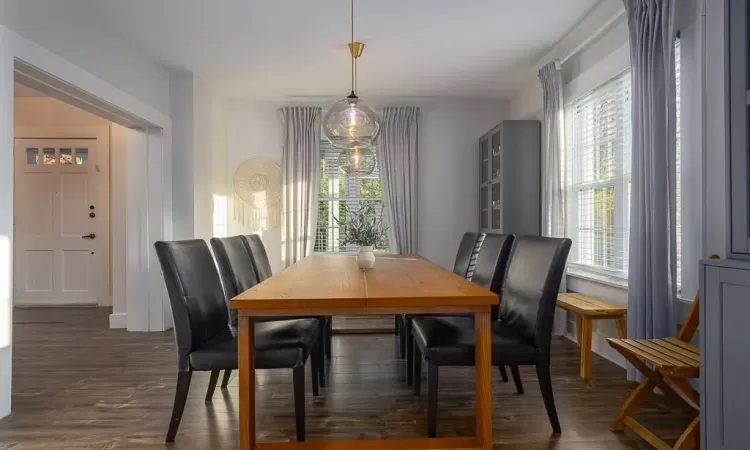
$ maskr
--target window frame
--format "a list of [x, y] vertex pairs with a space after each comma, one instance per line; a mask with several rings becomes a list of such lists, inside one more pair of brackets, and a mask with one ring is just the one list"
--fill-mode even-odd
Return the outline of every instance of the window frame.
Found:
[[[335, 213], [340, 210], [340, 202], [356, 202], [374, 200], [380, 204], [378, 211], [386, 222], [386, 227], [388, 218], [385, 209], [385, 202], [382, 193], [382, 186], [379, 174], [379, 163], [376, 159], [376, 167], [372, 174], [365, 176], [358, 176], [346, 175], [355, 179], [355, 184], [344, 179], [344, 195], [340, 197], [338, 183], [342, 182], [341, 173], [337, 167], [335, 173], [339, 176], [329, 179], [328, 196], [317, 195], [316, 216], [319, 220], [320, 205], [325, 202], [329, 202], [329, 224], [326, 228], [327, 239], [339, 242], [340, 235], [339, 226], [331, 226], [340, 216]], [[315, 233], [315, 238], [312, 252], [318, 254], [356, 254], [357, 250], [354, 245], [348, 244], [341, 246], [347, 250], [317, 250], [319, 224], [316, 224]], [[362, 184], [363, 180], [377, 180], [380, 185], [381, 197], [365, 197], [361, 195]], [[326, 153], [338, 153], [341, 151], [334, 148], [323, 137], [320, 150], [320, 165], [319, 174], [322, 175], [326, 158]], [[390, 243], [386, 234], [385, 238], [386, 248], [376, 248], [374, 253], [390, 253]], [[320, 193], [323, 181], [322, 176], [318, 183], [318, 192]], [[377, 157], [377, 148], [374, 147], [370, 149]]]
[[[577, 103], [601, 89], [606, 88], [608, 84], [617, 82], [622, 78], [630, 75], [631, 71], [629, 67], [592, 89], [572, 99], [565, 104], [565, 134], [567, 138], [565, 143], [566, 171], [564, 175], [568, 209], [566, 213], [566, 226], [570, 235], [574, 236], [568, 266], [569, 272], [573, 274], [591, 275], [595, 278], [603, 278], [609, 282], [619, 285], [627, 285], [628, 248], [629, 243], [630, 185], [632, 177], [630, 169], [631, 161], [626, 161], [626, 156], [632, 156], [632, 151], [622, 151], [616, 156], [615, 173], [613, 178], [590, 181], [582, 181], [581, 170], [585, 153], [573, 151], [576, 146], [575, 109]], [[604, 187], [612, 187], [615, 201], [614, 214], [614, 236], [622, 236], [623, 248], [614, 250], [624, 252], [624, 257], [622, 262], [623, 270], [618, 270], [592, 264], [581, 263], [579, 257], [580, 215], [579, 194], [585, 191], [589, 191]], [[632, 138], [622, 123], [618, 127], [623, 137], [623, 150], [629, 143], [632, 149]], [[623, 117], [630, 117], [629, 110]], [[595, 232], [592, 224], [591, 232]]]

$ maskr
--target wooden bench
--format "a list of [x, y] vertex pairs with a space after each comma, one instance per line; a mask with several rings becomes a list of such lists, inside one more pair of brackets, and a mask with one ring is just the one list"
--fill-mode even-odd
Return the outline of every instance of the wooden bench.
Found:
[[557, 300], [558, 307], [576, 314], [576, 320], [577, 336], [581, 354], [580, 361], [580, 377], [585, 380], [589, 380], [591, 373], [591, 363], [593, 327], [593, 320], [602, 319], [611, 319], [615, 320], [618, 332], [620, 338], [625, 339], [627, 335], [626, 317], [627, 311], [626, 307], [618, 305], [584, 294], [569, 292], [559, 294]]

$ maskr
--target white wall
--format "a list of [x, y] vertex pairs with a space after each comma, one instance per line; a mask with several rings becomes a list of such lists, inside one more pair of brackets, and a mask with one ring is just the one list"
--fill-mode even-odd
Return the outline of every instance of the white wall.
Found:
[[166, 69], [133, 47], [115, 37], [102, 23], [92, 19], [73, 15], [64, 1], [52, 2], [17, 1], [1, 0], [0, 24], [4, 25], [26, 38], [46, 48], [61, 57], [127, 93], [165, 115], [169, 116], [169, 77]]
[[464, 232], [479, 230], [479, 166], [477, 142], [479, 137], [506, 118], [507, 102], [466, 100], [445, 100], [423, 105], [420, 118], [418, 142], [418, 245], [420, 255], [447, 268], [452, 269], [459, 243]]
[[175, 72], [170, 75], [170, 96], [173, 124], [173, 165], [174, 239], [202, 238], [207, 240], [213, 237], [213, 219], [214, 197], [225, 195], [226, 177], [226, 130], [224, 102], [209, 89], [202, 80], [191, 73], [183, 72]]
[[[418, 245], [420, 254], [445, 267], [452, 267], [459, 241], [464, 232], [478, 230], [478, 165], [477, 144], [478, 138], [506, 117], [507, 102], [499, 101], [437, 99], [422, 99], [410, 103], [421, 107], [418, 141]], [[282, 147], [281, 127], [277, 112], [282, 103], [262, 102], [232, 102], [228, 109], [227, 192], [231, 192], [231, 177], [239, 163], [251, 156], [268, 157], [280, 164]], [[281, 256], [280, 227], [262, 233], [274, 272], [281, 269]], [[232, 219], [230, 198], [230, 212], [229, 235], [253, 233]], [[376, 106], [390, 104], [406, 104], [404, 99], [372, 103]]]
[[[229, 194], [228, 209], [228, 234], [232, 236], [240, 234], [250, 234], [259, 231], [246, 228], [233, 218], [232, 177], [237, 167], [244, 159], [253, 156], [270, 158], [280, 165], [282, 150], [282, 136], [280, 120], [276, 111], [283, 103], [265, 102], [230, 102], [227, 111], [227, 131], [226, 140], [227, 144], [225, 192]], [[281, 254], [281, 231], [279, 227], [261, 233], [274, 274], [282, 269]]]
[[219, 207], [218, 214], [226, 216], [227, 212], [221, 207], [223, 203], [218, 197], [226, 197], [226, 158], [227, 154], [225, 102], [208, 88], [202, 80], [196, 78], [194, 82], [194, 96], [195, 118], [194, 134], [195, 158], [194, 212], [195, 236], [207, 240], [222, 233], [214, 230], [213, 209]]
[[10, 35], [0, 26], [0, 216], [0, 418], [7, 416], [11, 411], [12, 323], [12, 314], [13, 240], [13, 134], [13, 56], [10, 44]]
[[193, 74], [185, 72], [170, 74], [170, 99], [172, 115], [172, 144], [174, 150], [172, 154], [173, 180], [173, 236], [175, 240], [189, 239], [195, 237], [194, 210], [195, 160], [194, 103]]

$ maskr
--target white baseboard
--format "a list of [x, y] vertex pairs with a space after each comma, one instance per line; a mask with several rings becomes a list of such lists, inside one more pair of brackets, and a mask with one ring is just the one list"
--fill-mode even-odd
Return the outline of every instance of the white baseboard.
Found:
[[127, 329], [127, 313], [112, 313], [109, 317], [110, 328], [115, 329]]
[[97, 303], [71, 303], [49, 302], [44, 302], [34, 301], [30, 302], [18, 301], [14, 301], [13, 306], [15, 308], [57, 308], [80, 307], [85, 307], [89, 308], [94, 307], [98, 307]]

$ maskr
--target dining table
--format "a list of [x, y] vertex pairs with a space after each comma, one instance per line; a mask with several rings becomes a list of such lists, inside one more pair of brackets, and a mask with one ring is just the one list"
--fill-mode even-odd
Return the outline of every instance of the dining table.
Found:
[[[244, 450], [308, 450], [437, 449], [492, 449], [491, 343], [491, 306], [498, 304], [498, 295], [477, 285], [422, 257], [405, 255], [379, 256], [371, 269], [361, 270], [354, 255], [313, 255], [304, 258], [232, 299], [230, 306], [238, 312], [239, 425], [239, 449]], [[475, 436], [401, 439], [359, 440], [318, 440], [299, 442], [256, 442], [255, 411], [254, 318], [272, 316], [295, 316], [386, 315], [392, 314], [475, 314], [475, 376], [476, 384], [475, 417]]]

